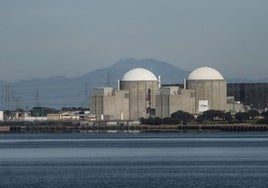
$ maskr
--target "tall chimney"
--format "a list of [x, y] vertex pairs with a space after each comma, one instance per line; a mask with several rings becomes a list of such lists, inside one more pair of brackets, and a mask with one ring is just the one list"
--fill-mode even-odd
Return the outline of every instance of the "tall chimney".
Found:
[[158, 88], [161, 88], [161, 78], [159, 74], [158, 79]]

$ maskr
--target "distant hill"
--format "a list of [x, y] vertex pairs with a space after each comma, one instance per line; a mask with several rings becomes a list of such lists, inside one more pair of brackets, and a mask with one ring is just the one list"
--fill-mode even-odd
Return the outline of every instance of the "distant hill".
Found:
[[86, 80], [97, 80], [94, 78], [99, 78], [95, 84], [94, 85], [103, 84], [115, 86], [117, 85], [117, 80], [120, 80], [126, 72], [134, 68], [145, 68], [151, 71], [157, 76], [161, 75], [161, 82], [166, 84], [167, 83], [182, 83], [184, 78], [189, 74], [189, 71], [184, 71], [176, 67], [165, 62], [152, 59], [142, 59], [140, 60], [132, 58], [127, 58], [121, 60], [115, 64], [109, 67], [103, 69], [99, 69], [92, 72], [86, 74], [76, 79], [81, 81]]
[[[183, 79], [188, 77], [189, 71], [182, 70], [166, 62], [150, 59], [141, 59], [127, 58], [119, 61], [115, 64], [109, 67], [92, 71], [81, 76], [75, 78], [57, 77], [53, 77], [45, 79], [37, 79], [23, 80], [13, 83], [11, 83], [0, 81], [1, 91], [0, 100], [0, 109], [13, 109], [18, 108], [29, 109], [35, 106], [44, 106], [59, 109], [63, 107], [89, 107], [89, 101], [88, 96], [90, 96], [94, 88], [98, 87], [111, 86], [117, 89], [117, 81], [121, 79], [126, 72], [134, 68], [139, 68], [137, 67], [145, 68], [153, 72], [157, 76], [161, 75], [161, 84], [179, 84], [183, 83]], [[260, 80], [232, 79], [227, 81], [228, 83], [255, 82], [268, 82], [268, 78]]]

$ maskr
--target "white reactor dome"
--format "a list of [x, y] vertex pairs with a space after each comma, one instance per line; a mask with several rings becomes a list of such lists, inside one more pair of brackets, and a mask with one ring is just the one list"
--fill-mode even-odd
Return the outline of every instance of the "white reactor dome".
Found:
[[146, 69], [142, 68], [136, 68], [131, 70], [126, 73], [125, 74], [122, 79], [122, 81], [157, 81], [157, 77], [150, 71]]
[[216, 70], [212, 68], [208, 67], [202, 67], [198, 68], [191, 72], [188, 77], [188, 80], [224, 80], [223, 76]]

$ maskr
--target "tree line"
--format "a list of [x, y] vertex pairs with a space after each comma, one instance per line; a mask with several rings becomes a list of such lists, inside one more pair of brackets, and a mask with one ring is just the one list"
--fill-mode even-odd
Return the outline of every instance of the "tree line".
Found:
[[260, 113], [256, 110], [251, 110], [244, 112], [239, 112], [234, 115], [231, 114], [231, 112], [225, 112], [218, 110], [209, 110], [204, 112], [196, 117], [189, 113], [184, 111], [179, 110], [173, 113], [172, 113], [170, 117], [160, 118], [158, 117], [140, 118], [140, 122], [143, 124], [150, 125], [159, 125], [164, 124], [171, 125], [178, 124], [199, 123], [226, 123], [230, 124], [235, 123], [243, 123], [247, 122], [261, 124], [268, 124], [268, 112], [264, 112]]

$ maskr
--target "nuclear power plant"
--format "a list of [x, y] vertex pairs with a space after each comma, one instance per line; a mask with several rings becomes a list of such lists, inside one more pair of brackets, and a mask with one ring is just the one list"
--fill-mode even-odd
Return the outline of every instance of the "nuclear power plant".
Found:
[[126, 72], [122, 79], [118, 81], [118, 88], [116, 89], [110, 87], [104, 88], [95, 88], [92, 96], [90, 96], [90, 106], [91, 112], [97, 115], [98, 119], [103, 120], [137, 120], [142, 117], [160, 117], [162, 118], [170, 116], [174, 112], [180, 110], [188, 112], [192, 114], [198, 114], [210, 109], [226, 111], [237, 111], [242, 110], [243, 105], [233, 100], [233, 97], [227, 97], [226, 93], [227, 85], [223, 76], [215, 69], [208, 67], [200, 67], [190, 73], [187, 79], [184, 80], [184, 85], [182, 86], [171, 85], [167, 86], [161, 86], [160, 75], [158, 77], [148, 70], [143, 68], [136, 68]]

